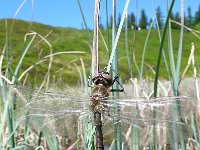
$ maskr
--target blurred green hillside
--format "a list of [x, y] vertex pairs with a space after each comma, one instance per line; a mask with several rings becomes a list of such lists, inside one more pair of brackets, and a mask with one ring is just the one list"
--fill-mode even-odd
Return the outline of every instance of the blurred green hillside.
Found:
[[[51, 44], [53, 53], [71, 51], [77, 51], [86, 52], [83, 54], [63, 54], [54, 56], [51, 71], [51, 81], [60, 84], [77, 84], [77, 80], [80, 84], [80, 72], [82, 71], [80, 58], [82, 58], [88, 75], [90, 70], [91, 62], [91, 49], [89, 45], [93, 42], [89, 40], [87, 31], [69, 28], [54, 27], [32, 22], [32, 23], [19, 20], [12, 21], [14, 20], [0, 20], [0, 47], [2, 52], [4, 48], [6, 48], [5, 59], [2, 70], [5, 72], [6, 65], [10, 64], [9, 71], [14, 72], [16, 66], [23, 52], [32, 38], [32, 35], [26, 36], [29, 32], [36, 32], [47, 40]], [[157, 29], [152, 29], [146, 46], [145, 60], [144, 77], [149, 76], [153, 78], [154, 76], [152, 72], [148, 67], [148, 65], [155, 69], [157, 61], [157, 58], [160, 42]], [[22, 72], [45, 56], [50, 54], [50, 48], [44, 40], [38, 36], [34, 40], [23, 62], [19, 76]], [[132, 50], [134, 53], [138, 67], [141, 68], [141, 60], [146, 38], [149, 30], [134, 31], [136, 32], [130, 30], [128, 34], [129, 40], [129, 55], [132, 59]], [[190, 53], [191, 43], [194, 43], [196, 47], [195, 56], [197, 68], [199, 70], [200, 62], [200, 40], [191, 33], [192, 32], [185, 31], [183, 41], [182, 65], [181, 69], [183, 71], [187, 64]], [[119, 76], [124, 81], [128, 81], [130, 72], [128, 65], [125, 47], [125, 34], [123, 30], [118, 43], [119, 57]], [[47, 71], [48, 65], [48, 61], [46, 61], [36, 66], [29, 72], [28, 81], [31, 82], [33, 81], [37, 83], [41, 81]], [[100, 67], [102, 68], [106, 67], [109, 59], [109, 54], [106, 49], [103, 41], [99, 34], [99, 59]], [[178, 30], [172, 30], [174, 55], [176, 58], [178, 50], [180, 31]], [[167, 78], [167, 75], [165, 65], [162, 60], [160, 75], [163, 78]], [[108, 43], [108, 30], [101, 30], [103, 36], [106, 43]], [[133, 73], [135, 77], [138, 75], [134, 62], [132, 62]], [[111, 30], [109, 30], [109, 45], [107, 45], [110, 50], [111, 47]], [[165, 51], [167, 57], [168, 55], [168, 49], [167, 47], [168, 41], [166, 37], [165, 46]], [[90, 34], [90, 38], [93, 39], [93, 33], [91, 29]]]

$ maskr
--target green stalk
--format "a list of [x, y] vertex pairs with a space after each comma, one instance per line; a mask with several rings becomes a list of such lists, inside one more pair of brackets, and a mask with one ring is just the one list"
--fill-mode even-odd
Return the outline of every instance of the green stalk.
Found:
[[[94, 139], [93, 141], [94, 137], [95, 129], [93, 125], [88, 117], [85, 117], [83, 122], [84, 122], [85, 126], [86, 125], [84, 137], [84, 149], [88, 149], [89, 150], [93, 148], [94, 146]], [[92, 40], [90, 32], [87, 26], [87, 25], [83, 11], [82, 7], [80, 3], [80, 0], [77, 0], [78, 4], [81, 14], [84, 24], [85, 27], [88, 35], [88, 38], [91, 48], [93, 44], [92, 45]], [[86, 73], [84, 69], [83, 62], [82, 64], [84, 75], [85, 90], [88, 94], [88, 88], [86, 87], [87, 85], [86, 77]], [[91, 64], [90, 75], [91, 77], [89, 82], [91, 83], [92, 77], [94, 73], [93, 73], [94, 71], [93, 64]], [[77, 143], [77, 148], [79, 147], [79, 143]]]
[[164, 28], [163, 33], [161, 40], [160, 48], [159, 49], [159, 53], [157, 61], [156, 71], [154, 85], [154, 97], [158, 96], [157, 95], [158, 80], [159, 72], [161, 57], [164, 44], [166, 32], [167, 30], [169, 19], [171, 15], [172, 10], [175, 0], [172, 0], [168, 13]]
[[[84, 143], [84, 149], [92, 149], [93, 146], [94, 148], [94, 139], [95, 129], [92, 123], [90, 118], [88, 117], [84, 117], [84, 119], [83, 123], [85, 127], [84, 141], [85, 145]], [[82, 59], [81, 57], [80, 61], [81, 59], [81, 63], [83, 75], [84, 87], [84, 91], [86, 94], [87, 95], [89, 94], [87, 82], [87, 77], [83, 60]], [[78, 138], [77, 146], [77, 150], [79, 150], [81, 145], [81, 143], [80, 143]], [[79, 130], [81, 125], [80, 126], [79, 124], [78, 129]], [[88, 106], [84, 106], [85, 109]], [[80, 124], [80, 120], [78, 123]], [[79, 131], [78, 131], [78, 133], [81, 132]], [[82, 137], [80, 136], [79, 136], [80, 138]]]
[[89, 29], [88, 29], [87, 25], [83, 11], [82, 6], [81, 8], [80, 0], [77, 0], [78, 4], [81, 14], [84, 24], [85, 27], [87, 32], [90, 45], [92, 45], [92, 41]]
[[[137, 63], [134, 51], [133, 52], [132, 57], [134, 64], [135, 67], [137, 71], [138, 75], [138, 76], [142, 76], [140, 74], [140, 70]], [[131, 60], [131, 62], [132, 62], [132, 61]], [[131, 69], [132, 69], [132, 68], [131, 67]]]
[[107, 69], [106, 72], [110, 72], [111, 67], [113, 60], [116, 50], [118, 42], [121, 32], [123, 25], [125, 19], [126, 13], [127, 12], [130, 0], [126, 0], [126, 1], [123, 12], [119, 27], [116, 35], [114, 39], [115, 39], [114, 43], [112, 45], [112, 49], [109, 61], [107, 65]]
[[172, 36], [171, 33], [172, 33], [171, 30], [171, 22], [169, 22], [169, 26], [168, 30], [169, 28], [168, 33], [168, 47], [169, 51], [168, 49], [169, 54], [170, 66], [172, 79], [172, 83], [173, 85], [173, 80], [175, 77], [175, 65], [174, 61], [173, 48]]
[[106, 0], [106, 21], [107, 35], [107, 46], [108, 44], [107, 48], [108, 46], [108, 52], [110, 57], [110, 34], [109, 30], [110, 32], [109, 26], [109, 22], [108, 9], [108, 0]]
[[[133, 126], [131, 127], [132, 129], [132, 135], [131, 139], [132, 137], [131, 141], [132, 145], [131, 143], [131, 150], [138, 150], [140, 149], [139, 138], [140, 140], [139, 132], [140, 134], [139, 129], [137, 126]], [[126, 53], [128, 64], [130, 72], [130, 78], [133, 78], [133, 74], [131, 65], [131, 61], [129, 56], [128, 45], [128, 14], [126, 14], [125, 21], [125, 39]], [[137, 112], [136, 112], [137, 114], [134, 114], [134, 116], [138, 116], [136, 115], [138, 114], [139, 110], [137, 106]]]
[[77, 130], [77, 145], [76, 143], [77, 150], [79, 150], [81, 148], [80, 145], [81, 133], [80, 128], [81, 124], [80, 126], [80, 121], [78, 119], [78, 123], [77, 127], [78, 125]]
[[[174, 81], [174, 92], [175, 96], [178, 96], [179, 94], [178, 90], [179, 80], [179, 75], [181, 64], [182, 48], [183, 38], [184, 22], [184, 8], [181, 9], [181, 14], [182, 18], [181, 21], [181, 25], [180, 38], [179, 43], [178, 56], [177, 60], [175, 76]], [[177, 116], [179, 120], [179, 121], [183, 122], [182, 117], [183, 119], [182, 110], [181, 112], [182, 107], [181, 109], [178, 104], [180, 102], [176, 102], [175, 106], [176, 108], [175, 113], [173, 113], [173, 118], [176, 119], [175, 115], [179, 115]], [[179, 134], [180, 132], [181, 145], [181, 149], [186, 149], [184, 141], [184, 130], [182, 126], [181, 125], [180, 130]], [[182, 6], [184, 6], [183, 2], [182, 0]], [[175, 126], [174, 129], [173, 129], [175, 132]], [[176, 125], [172, 125], [174, 126]]]
[[36, 36], [36, 34], [33, 34], [33, 36], [31, 40], [25, 48], [23, 53], [22, 54], [22, 55], [19, 61], [15, 70], [14, 75], [12, 79], [12, 83], [15, 83], [16, 81], [16, 79], [18, 75], [22, 62], [27, 52], [34, 40]]
[[[131, 150], [140, 150], [140, 130], [138, 125], [136, 123], [135, 126], [132, 126], [132, 139]], [[139, 113], [139, 109], [137, 104], [136, 109], [136, 114], [133, 115], [136, 116], [140, 116], [138, 115]]]
[[176, 67], [175, 81], [174, 85], [175, 87], [175, 91], [177, 95], [178, 93], [178, 89], [179, 79], [179, 75], [181, 64], [182, 50], [183, 37], [184, 25], [184, 14], [182, 14], [183, 21], [181, 21], [181, 28], [180, 37], [179, 44], [178, 55]]
[[38, 137], [37, 143], [37, 147], [40, 146], [41, 142], [42, 142], [41, 139], [43, 135], [41, 131], [40, 130]]
[[[14, 134], [19, 125], [19, 123], [18, 123], [11, 133], [10, 135], [9, 133], [9, 136], [4, 144], [1, 148], [3, 148], [0, 150], [4, 150], [3, 149], [8, 143], [8, 141], [9, 143], [12, 137], [13, 135], [14, 137]], [[14, 147], [12, 149], [14, 149], [15, 145]], [[11, 144], [10, 147], [11, 148]]]
[[[191, 114], [191, 127], [193, 132], [194, 138], [195, 141], [199, 141], [198, 138], [199, 140], [199, 136], [197, 130], [198, 132], [197, 124], [197, 120], [196, 122], [194, 114]], [[196, 149], [200, 149], [200, 144], [198, 143], [197, 142]]]
[[[115, 149], [120, 150], [121, 150], [121, 143], [122, 145], [121, 136], [121, 123], [118, 121], [120, 120], [119, 115], [119, 106], [117, 104], [113, 107], [115, 107], [116, 118], [113, 118], [114, 120], [115, 139]], [[113, 10], [112, 15], [113, 13], [112, 20], [112, 47], [113, 47], [115, 42], [116, 28], [116, 0], [113, 0]], [[115, 53], [112, 63], [112, 74], [113, 78], [117, 76], [118, 74], [118, 50], [116, 50]], [[115, 99], [118, 99], [119, 97], [119, 92], [113, 92], [113, 95]], [[119, 89], [119, 85], [116, 81], [112, 87], [114, 89]]]
[[[156, 14], [154, 3], [152, 1], [152, 6], [154, 11], [155, 17], [156, 15], [155, 19], [158, 33], [159, 39], [161, 42], [161, 34], [159, 25], [158, 20]], [[172, 81], [170, 72], [167, 61], [166, 56], [164, 50], [162, 50], [163, 57], [166, 68], [167, 74], [168, 72], [168, 76], [170, 79], [170, 81]], [[170, 28], [170, 20], [169, 22], [169, 30]], [[171, 65], [171, 60], [170, 63]]]
[[150, 23], [150, 28], [149, 28], [147, 36], [145, 42], [142, 55], [141, 65], [140, 78], [140, 83], [142, 83], [142, 81], [143, 77], [142, 79], [143, 74], [144, 62], [144, 61], [146, 50], [146, 48], [148, 41], [151, 31], [153, 24], [153, 20], [151, 24]]
[[13, 118], [11, 116], [12, 113], [11, 112], [10, 114], [11, 110], [8, 105], [6, 109], [5, 107], [6, 111], [7, 109], [6, 114], [7, 122], [8, 130], [10, 138], [9, 139], [10, 147], [12, 150], [15, 146], [14, 133], [13, 130], [14, 132], [13, 123]]
[[[164, 27], [163, 34], [161, 40], [159, 51], [157, 62], [156, 71], [154, 85], [154, 97], [157, 97], [157, 90], [158, 82], [159, 70], [160, 64], [162, 53], [163, 48], [165, 39], [165, 37], [167, 30], [168, 24], [171, 14], [172, 10], [175, 0], [172, 0], [168, 13], [166, 21]], [[179, 148], [178, 147], [176, 141], [174, 143], [175, 149]], [[173, 128], [175, 131], [175, 123], [173, 123]], [[174, 139], [176, 139], [176, 134], [174, 131]], [[156, 112], [154, 111], [153, 115], [157, 116], [156, 115]], [[157, 149], [157, 147], [154, 148]], [[173, 119], [175, 119], [174, 117]], [[174, 112], [173, 113], [174, 115]], [[155, 140], [156, 142], [156, 139]]]
[[[12, 113], [9, 113], [13, 111], [11, 107], [10, 109], [9, 105], [6, 109], [7, 109], [6, 117], [7, 119], [8, 130], [10, 138], [9, 137], [10, 142], [9, 140], [10, 144], [10, 148], [12, 149], [15, 147], [15, 143], [14, 132], [12, 131], [16, 131], [13, 129], [14, 124], [12, 116]], [[9, 62], [9, 53], [7, 47], [6, 50], [7, 48], [6, 53], [7, 67], [5, 68], [9, 69], [10, 65], [11, 64], [7, 62]], [[5, 24], [6, 28], [6, 48], [8, 44], [8, 40], [7, 25], [7, 20], [6, 22], [6, 26]], [[4, 102], [7, 101], [7, 97], [2, 99], [4, 99]], [[11, 44], [11, 39], [10, 42]], [[4, 92], [6, 91], [1, 91]]]
[[[77, 0], [78, 4], [81, 14], [84, 24], [85, 27], [88, 35], [89, 44], [92, 48], [92, 40], [91, 36], [90, 31], [87, 26], [87, 25], [83, 11], [82, 7], [80, 3], [80, 0]], [[91, 63], [90, 76], [92, 73], [92, 65]], [[91, 82], [91, 77], [90, 79], [90, 84]]]
[[55, 137], [52, 137], [48, 134], [44, 132], [43, 133], [48, 146], [49, 150], [58, 150], [57, 143], [57, 141]]
[[131, 65], [130, 57], [129, 53], [128, 40], [128, 19], [127, 15], [129, 14], [126, 14], [125, 21], [125, 40], [126, 54], [127, 59], [128, 63], [129, 71], [130, 69], [130, 78], [133, 78], [133, 75]]

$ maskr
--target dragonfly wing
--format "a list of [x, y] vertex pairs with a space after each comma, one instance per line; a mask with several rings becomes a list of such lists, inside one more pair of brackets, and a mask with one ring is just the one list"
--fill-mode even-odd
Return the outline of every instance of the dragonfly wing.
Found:
[[177, 117], [181, 116], [182, 118], [190, 116], [192, 113], [196, 112], [198, 108], [196, 100], [189, 97], [162, 97], [164, 98], [159, 98], [148, 100], [144, 98], [132, 99], [109, 100], [104, 100], [103, 105], [108, 109], [107, 114], [113, 117], [117, 116], [116, 117], [120, 116], [123, 120], [128, 122], [132, 124], [134, 124], [138, 122], [142, 122], [146, 124], [151, 125], [155, 123], [155, 121], [160, 124], [168, 122], [168, 123], [176, 121], [178, 123], [180, 118], [174, 118], [174, 113]]
[[[163, 145], [161, 146], [168, 144], [173, 145], [175, 141], [178, 143], [181, 141], [181, 134], [180, 136], [181, 130], [183, 130], [183, 134], [184, 140], [186, 140], [190, 137], [191, 137], [190, 133], [191, 129], [187, 128], [186, 126], [182, 126], [177, 124], [176, 123], [173, 131], [173, 126], [168, 124], [164, 125], [157, 125], [153, 126], [147, 125], [142, 126], [140, 125], [130, 125], [122, 123], [121, 125], [122, 131], [122, 136], [124, 139], [125, 143], [127, 143], [130, 145], [137, 145], [142, 146], [149, 145], [153, 145], [156, 143], [159, 145]], [[176, 136], [173, 135], [176, 133]]]
[[[178, 144], [181, 140], [181, 131], [184, 131], [182, 132], [183, 134], [184, 140], [189, 140], [187, 139], [192, 138], [192, 129], [189, 125], [185, 124], [181, 124], [175, 123], [174, 126], [170, 123], [171, 124], [157, 124], [153, 125], [145, 124], [141, 122], [137, 124], [132, 124], [125, 122], [121, 119], [122, 122], [118, 122], [120, 126], [122, 142], [129, 146], [132, 145], [146, 146], [147, 145], [153, 145], [157, 143], [162, 146], [168, 144], [172, 147], [174, 143], [176, 140]], [[110, 119], [106, 120], [103, 126], [103, 130], [104, 140], [106, 144], [111, 144], [115, 138], [114, 136], [116, 132], [115, 127], [116, 123]], [[176, 133], [176, 137], [174, 137], [175, 132]]]
[[68, 139], [73, 140], [71, 139], [76, 139], [78, 131], [77, 133], [77, 131], [79, 126], [82, 126], [83, 122], [81, 121], [84, 120], [88, 115], [89, 114], [82, 115], [82, 116], [74, 114], [64, 114], [66, 115], [61, 115], [49, 117], [45, 117], [43, 116], [39, 118], [37, 115], [37, 118], [33, 117], [28, 118], [36, 121], [31, 121], [31, 125], [33, 129], [34, 128], [39, 129], [39, 131], [42, 131], [49, 134], [55, 136], [53, 135], [58, 135], [68, 137]]
[[1, 93], [2, 97], [9, 101], [11, 106], [13, 107], [13, 112], [14, 116], [17, 120], [27, 124], [34, 128], [38, 128], [42, 131], [46, 131], [51, 134], [56, 135], [68, 135], [73, 136], [70, 133], [72, 129], [73, 132], [77, 126], [78, 119], [85, 116], [89, 113], [88, 106], [90, 102], [88, 98], [83, 97], [79, 97], [79, 98], [75, 95], [57, 93], [53, 92], [48, 92], [35, 90], [22, 86], [9, 85], [1, 87]]
[[[191, 132], [191, 128], [183, 121], [185, 117], [189, 117], [192, 113], [196, 111], [197, 107], [196, 106], [196, 100], [192, 99], [188, 97], [165, 97], [149, 100], [144, 98], [134, 99], [126, 99], [110, 100], [106, 100], [102, 103], [107, 106], [108, 110], [104, 112], [108, 114], [108, 117], [116, 123], [121, 123], [124, 134], [128, 128], [131, 132], [136, 132], [139, 137], [140, 144], [145, 143], [153, 143], [155, 138], [163, 140], [158, 143], [168, 144], [173, 143], [174, 140], [180, 141], [180, 136], [176, 136], [176, 139], [171, 138], [175, 132], [179, 135], [180, 130], [184, 129], [186, 135], [183, 137], [189, 137]], [[169, 137], [166, 137], [166, 131], [169, 135]]]

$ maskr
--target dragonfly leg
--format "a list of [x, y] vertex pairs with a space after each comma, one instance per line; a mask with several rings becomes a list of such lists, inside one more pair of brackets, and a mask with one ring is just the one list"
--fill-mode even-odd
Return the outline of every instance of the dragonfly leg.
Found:
[[91, 79], [91, 72], [88, 78], [87, 85], [88, 87], [92, 87], [93, 89], [93, 85], [91, 83], [90, 85]]
[[122, 85], [119, 81], [119, 76], [115, 76], [112, 82], [112, 85], [116, 82], [120, 85], [121, 89], [111, 89], [111, 92], [124, 92], [124, 89]]

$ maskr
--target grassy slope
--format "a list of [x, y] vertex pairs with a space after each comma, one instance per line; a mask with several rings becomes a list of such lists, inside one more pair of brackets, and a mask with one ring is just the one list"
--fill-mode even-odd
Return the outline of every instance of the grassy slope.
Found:
[[[51, 45], [53, 49], [53, 53], [63, 51], [82, 51], [86, 54], [66, 54], [54, 57], [54, 61], [51, 74], [51, 77], [55, 76], [57, 82], [66, 83], [62, 81], [67, 81], [67, 83], [76, 83], [76, 79], [80, 77], [74, 64], [80, 66], [80, 62], [79, 58], [83, 58], [87, 72], [89, 72], [91, 60], [91, 51], [88, 45], [89, 44], [87, 34], [87, 32], [83, 30], [78, 30], [70, 28], [65, 28], [53, 27], [36, 23], [32, 23], [30, 27], [30, 23], [19, 20], [16, 20], [14, 23], [13, 30], [11, 30], [12, 21], [8, 19], [7, 31], [8, 29], [8, 38], [6, 38], [6, 32], [5, 20], [0, 20], [0, 47], [2, 51], [7, 39], [8, 42], [9, 58], [11, 58], [11, 67], [14, 68], [20, 57], [20, 53], [28, 43], [24, 43], [24, 35], [30, 31], [34, 31], [38, 33], [43, 36], [47, 35], [51, 31], [53, 32], [46, 38]], [[43, 52], [40, 58], [45, 56], [49, 54], [49, 47], [43, 42], [39, 42], [41, 38], [37, 38], [32, 45], [30, 50], [27, 54], [22, 67], [22, 71], [39, 60], [38, 53], [42, 50]], [[157, 56], [159, 48], [159, 40], [158, 35], [156, 30], [152, 30], [148, 42], [145, 57], [145, 63], [149, 64], [150, 66], [154, 67], [156, 66]], [[187, 63], [190, 52], [191, 45], [192, 41], [196, 46], [196, 60], [199, 60], [199, 56], [200, 43], [199, 39], [190, 33], [185, 31], [183, 42], [183, 57], [182, 70], [184, 69]], [[118, 42], [119, 56], [120, 76], [125, 80], [129, 78], [129, 74], [125, 50], [124, 33], [122, 31], [119, 43]], [[136, 59], [140, 69], [142, 53], [145, 41], [147, 34], [148, 30], [136, 31], [136, 38], [134, 44], [134, 50]], [[36, 81], [41, 82], [41, 76], [35, 76], [38, 75], [44, 75], [46, 72], [48, 66], [47, 63], [43, 63], [31, 72], [30, 73], [31, 81], [35, 77]], [[99, 60], [101, 67], [105, 67], [107, 64], [109, 58], [105, 48], [100, 37], [99, 42]], [[179, 43], [179, 31], [174, 30], [173, 33], [174, 53], [176, 57]], [[162, 77], [167, 77], [165, 67], [165, 66], [162, 62], [160, 72]], [[129, 32], [129, 49], [131, 54], [133, 32]], [[153, 76], [150, 70], [145, 65], [144, 75], [148, 75]], [[107, 41], [107, 31], [102, 31], [105, 41]], [[133, 67], [134, 75], [138, 75], [137, 74], [134, 64]], [[71, 60], [77, 60], [75, 63], [69, 64]], [[66, 67], [61, 71], [55, 72], [64, 66]], [[200, 65], [198, 61], [196, 61], [198, 68]], [[166, 45], [165, 49], [166, 54], [168, 54]], [[92, 30], [91, 35], [92, 37]], [[167, 39], [166, 42], [167, 46]]]

